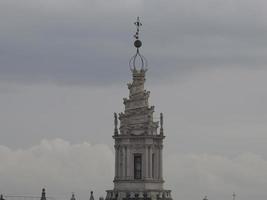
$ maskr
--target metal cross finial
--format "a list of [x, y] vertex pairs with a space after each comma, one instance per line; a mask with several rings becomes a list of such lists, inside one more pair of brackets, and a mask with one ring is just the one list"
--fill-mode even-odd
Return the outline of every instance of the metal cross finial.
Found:
[[141, 24], [140, 20], [138, 16], [136, 22], [134, 22], [135, 27], [136, 25], [136, 29], [137, 29], [135, 34], [134, 37], [135, 38], [134, 45], [136, 48], [136, 54], [130, 59], [129, 64], [131, 71], [135, 71], [138, 67], [141, 70], [146, 71], [147, 69], [146, 70], [147, 65], [147, 61], [145, 57], [144, 56], [140, 54], [139, 49], [142, 45], [141, 39], [140, 41], [139, 39], [139, 35], [140, 27], [142, 26], [142, 22]]
[[137, 30], [134, 36], [136, 39], [139, 39], [139, 32], [141, 25], [142, 27], [142, 22], [141, 24], [139, 17], [137, 17], [137, 21], [135, 22], [134, 23], [135, 27], [136, 25]]

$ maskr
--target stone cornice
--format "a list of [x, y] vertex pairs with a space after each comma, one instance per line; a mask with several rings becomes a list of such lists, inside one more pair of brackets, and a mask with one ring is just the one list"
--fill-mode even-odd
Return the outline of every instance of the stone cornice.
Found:
[[124, 135], [118, 134], [120, 135], [113, 135], [112, 137], [115, 139], [136, 139], [136, 140], [140, 139], [144, 139], [148, 138], [161, 140], [165, 138], [165, 136], [163, 135]]
[[134, 148], [143, 149], [147, 147], [150, 148], [156, 148], [162, 150], [163, 148], [163, 144], [153, 144], [155, 143], [149, 144], [135, 144], [131, 143], [131, 144], [118, 143], [114, 145], [114, 148], [117, 150], [121, 148], [125, 148], [126, 147], [132, 149]]
[[162, 180], [154, 180], [156, 179], [152, 180], [141, 179], [137, 180], [133, 179], [132, 180], [126, 179], [115, 179], [113, 180], [114, 184], [116, 181], [117, 183], [120, 182], [135, 183], [163, 183], [166, 181]]

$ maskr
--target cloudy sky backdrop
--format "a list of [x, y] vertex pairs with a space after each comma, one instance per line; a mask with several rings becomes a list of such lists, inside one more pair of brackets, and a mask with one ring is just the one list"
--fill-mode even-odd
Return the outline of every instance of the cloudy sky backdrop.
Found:
[[42, 187], [46, 187], [48, 195], [60, 200], [70, 198], [71, 192], [75, 192], [78, 199], [88, 199], [90, 190], [95, 190], [95, 197], [104, 196], [106, 189], [111, 189], [114, 172], [113, 133], [113, 112], [123, 112], [122, 98], [128, 95], [126, 83], [132, 80], [128, 65], [129, 58], [136, 52], [133, 46], [134, 21], [139, 15], [143, 23], [141, 34], [143, 45], [141, 52], [148, 59], [149, 67], [147, 74], [147, 89], [151, 91], [150, 104], [156, 106], [155, 116], [157, 120], [160, 112], [164, 112], [166, 137], [164, 152], [164, 172], [167, 188], [172, 190], [174, 199], [196, 200], [208, 195], [209, 199], [228, 200], [235, 191], [239, 200], [267, 199], [267, 78], [267, 2], [263, 0], [167, 0], [23, 0], [0, 0], [0, 177], [0, 193], [7, 195], [39, 195]]

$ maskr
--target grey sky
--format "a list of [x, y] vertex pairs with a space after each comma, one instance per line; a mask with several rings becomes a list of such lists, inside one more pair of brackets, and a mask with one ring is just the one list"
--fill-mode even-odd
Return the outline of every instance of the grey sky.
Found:
[[174, 198], [199, 199], [207, 194], [213, 199], [230, 199], [232, 191], [236, 191], [242, 200], [266, 198], [267, 174], [267, 89], [267, 63], [267, 2], [258, 0], [253, 1], [243, 0], [207, 0], [199, 1], [187, 0], [177, 1], [139, 0], [135, 1], [125, 0], [63, 0], [1, 0], [0, 6], [0, 161], [0, 193], [35, 194], [45, 185], [53, 196], [64, 198], [74, 191], [84, 200], [90, 187], [96, 191], [97, 195], [104, 194], [104, 190], [112, 188], [113, 166], [113, 141], [111, 137], [113, 128], [113, 112], [123, 112], [122, 98], [128, 95], [126, 83], [132, 80], [127, 61], [136, 52], [133, 47], [134, 21], [139, 14], [143, 23], [141, 34], [143, 45], [141, 52], [148, 60], [147, 87], [151, 92], [151, 104], [156, 106], [155, 119], [162, 111], [165, 116], [165, 131], [167, 136], [165, 146], [165, 170], [167, 186], [172, 189]]
[[147, 57], [152, 68], [162, 73], [156, 78], [163, 79], [170, 74], [184, 68], [215, 67], [231, 67], [235, 66], [248, 67], [264, 67], [266, 60], [266, 2], [262, 1], [185, 1], [168, 1], [168, 3], [161, 1], [75, 1], [68, 0], [28, 1], [1, 1], [1, 32], [0, 36], [1, 46], [1, 79], [28, 81], [48, 81], [77, 83], [106, 84], [114, 83], [117, 79], [116, 74], [126, 68], [128, 59], [133, 53], [132, 43], [134, 30], [132, 22], [136, 15], [140, 15], [144, 22], [141, 34], [144, 44], [142, 51]]

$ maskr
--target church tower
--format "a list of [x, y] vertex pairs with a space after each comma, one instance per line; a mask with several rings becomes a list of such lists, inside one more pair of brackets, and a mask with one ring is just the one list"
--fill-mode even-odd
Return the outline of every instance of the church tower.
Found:
[[[153, 116], [154, 110], [154, 106], [149, 106], [149, 101], [148, 101], [150, 92], [145, 90], [144, 86], [147, 69], [147, 63], [145, 58], [140, 54], [139, 49], [142, 45], [142, 43], [139, 39], [139, 30], [142, 24], [140, 22], [138, 17], [135, 24], [137, 28], [134, 45], [136, 48], [136, 54], [130, 59], [130, 66], [132, 74], [132, 82], [128, 83], [129, 97], [122, 99], [125, 107], [124, 113], [114, 114], [114, 125], [115, 125], [113, 137], [115, 141], [115, 167], [114, 188], [113, 190], [108, 190], [107, 193], [106, 200], [135, 200], [139, 199], [148, 200], [172, 200], [171, 195], [171, 190], [163, 190], [163, 165], [162, 161], [163, 139], [165, 138], [163, 128], [163, 113], [160, 114], [160, 121], [154, 121]], [[118, 128], [118, 118], [120, 123]]]

